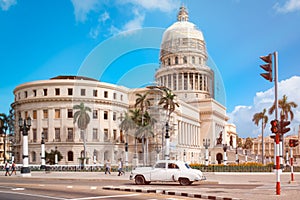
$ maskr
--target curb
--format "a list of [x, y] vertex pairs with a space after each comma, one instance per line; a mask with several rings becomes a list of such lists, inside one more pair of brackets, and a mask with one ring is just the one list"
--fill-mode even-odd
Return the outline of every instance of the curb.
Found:
[[232, 198], [208, 195], [191, 193], [183, 192], [178, 192], [163, 190], [152, 189], [138, 188], [127, 187], [109, 186], [105, 186], [101, 188], [105, 190], [113, 190], [122, 191], [133, 192], [150, 193], [154, 193], [167, 195], [180, 196], [194, 198], [210, 199], [217, 200], [240, 200], [242, 199], [236, 198]]

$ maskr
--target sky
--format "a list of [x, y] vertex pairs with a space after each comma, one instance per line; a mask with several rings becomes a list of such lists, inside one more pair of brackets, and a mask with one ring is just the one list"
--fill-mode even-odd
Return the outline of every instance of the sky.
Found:
[[[0, 0], [0, 64], [1, 70], [0, 93], [0, 113], [8, 113], [11, 104], [14, 100], [13, 89], [23, 83], [40, 80], [45, 80], [60, 75], [87, 75], [102, 81], [114, 83], [130, 87], [141, 87], [154, 80], [155, 69], [159, 67], [159, 47], [163, 31], [175, 22], [179, 7], [183, 4], [187, 7], [189, 14], [189, 21], [195, 24], [204, 36], [208, 53], [218, 69], [225, 87], [227, 113], [230, 118], [229, 123], [235, 123], [239, 137], [256, 137], [261, 134], [261, 128], [251, 121], [254, 114], [270, 108], [274, 100], [274, 82], [270, 82], [262, 78], [259, 74], [265, 72], [259, 66], [264, 62], [258, 57], [278, 52], [278, 99], [286, 94], [289, 101], [295, 101], [299, 106], [293, 110], [294, 116], [289, 134], [297, 133], [300, 121], [300, 0], [221, 0], [82, 0], [45, 0], [41, 1], [31, 0]], [[143, 38], [137, 44], [131, 46], [130, 42], [135, 42], [137, 33], [142, 33]], [[87, 67], [94, 58], [102, 67]], [[97, 52], [104, 53], [109, 56], [96, 58]], [[264, 134], [270, 135], [269, 125]], [[273, 119], [275, 115], [269, 115], [269, 122]], [[125, 45], [129, 49], [122, 49]]]

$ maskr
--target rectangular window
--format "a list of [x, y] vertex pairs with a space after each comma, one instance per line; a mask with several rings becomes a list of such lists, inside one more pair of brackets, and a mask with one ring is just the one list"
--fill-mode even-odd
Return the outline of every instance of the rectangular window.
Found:
[[28, 92], [26, 91], [24, 93], [26, 99], [28, 96]]
[[98, 117], [98, 111], [97, 110], [93, 110], [93, 119], [97, 119]]
[[37, 90], [33, 90], [33, 96], [36, 97], [37, 95]]
[[103, 115], [104, 120], [107, 120], [108, 118], [108, 111], [104, 111], [104, 117]]
[[73, 95], [73, 89], [72, 88], [68, 88], [68, 95], [71, 96]]
[[33, 110], [33, 119], [37, 119], [37, 111], [35, 110]]
[[120, 132], [120, 142], [123, 143], [125, 142], [124, 139], [123, 131], [121, 129]]
[[113, 121], [116, 121], [116, 117], [117, 119], [116, 114], [117, 116], [116, 112], [113, 112]]
[[25, 119], [29, 118], [28, 117], [28, 111], [25, 111]]
[[34, 129], [32, 129], [33, 137], [33, 142], [36, 142], [37, 140], [37, 131], [34, 127]]
[[73, 118], [73, 110], [72, 109], [68, 109], [67, 116], [69, 118]]
[[43, 128], [44, 138], [46, 143], [48, 140], [48, 128]]
[[113, 93], [113, 99], [116, 99], [117, 94], [115, 93]]
[[104, 91], [104, 98], [108, 98], [108, 91]]
[[43, 110], [43, 119], [48, 119], [48, 110]]
[[74, 140], [73, 136], [74, 138], [73, 133], [73, 128], [69, 128], [67, 129], [68, 133], [67, 141], [73, 142], [72, 141]]
[[56, 96], [60, 95], [60, 88], [55, 88], [55, 94]]
[[120, 98], [121, 101], [123, 101], [123, 95], [121, 95]]
[[115, 142], [117, 139], [117, 130], [114, 129], [113, 132], [113, 138]]
[[83, 142], [84, 138], [84, 130], [80, 130], [80, 138]]
[[97, 140], [98, 138], [98, 129], [94, 128], [93, 129], [93, 140]]
[[55, 140], [56, 142], [60, 142], [61, 141], [60, 136], [60, 128], [55, 128]]
[[104, 141], [107, 142], [109, 141], [108, 129], [104, 129]]
[[47, 89], [43, 89], [44, 96], [45, 96], [49, 95], [48, 94], [47, 95], [48, 91]]
[[61, 118], [60, 115], [60, 109], [55, 109], [55, 118], [57, 119]]
[[93, 90], [93, 96], [96, 97], [99, 95], [97, 93], [99, 92], [97, 90]]
[[81, 89], [81, 96], [85, 96], [86, 94], [86, 90], [85, 89]]

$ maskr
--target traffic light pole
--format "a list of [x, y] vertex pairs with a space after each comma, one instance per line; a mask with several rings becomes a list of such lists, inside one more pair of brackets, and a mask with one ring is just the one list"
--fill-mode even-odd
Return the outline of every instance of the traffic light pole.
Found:
[[[280, 133], [277, 133], [275, 137], [276, 147], [275, 146], [276, 164], [276, 169], [275, 167], [276, 173], [276, 195], [280, 195], [280, 175], [281, 171], [280, 164], [280, 152], [283, 153], [280, 150]], [[278, 120], [278, 54], [275, 50], [274, 55], [274, 80], [275, 104], [275, 119]]]
[[295, 181], [294, 180], [293, 165], [293, 150], [290, 146], [290, 160], [291, 174], [291, 182]]

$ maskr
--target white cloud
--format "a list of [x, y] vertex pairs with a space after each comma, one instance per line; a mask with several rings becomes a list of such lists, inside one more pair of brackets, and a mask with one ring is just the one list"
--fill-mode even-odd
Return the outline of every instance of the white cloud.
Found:
[[101, 1], [97, 0], [71, 0], [72, 3], [74, 8], [74, 12], [76, 20], [76, 21], [81, 22], [85, 22], [87, 18], [87, 16], [89, 12], [97, 10], [101, 4]]
[[[273, 105], [274, 99], [274, 86], [272, 88], [266, 91], [262, 92], [258, 92], [254, 98], [253, 105], [249, 106], [236, 106], [232, 113], [228, 113], [230, 118], [230, 122], [235, 124], [237, 128], [237, 131], [240, 137], [245, 137], [249, 136], [252, 137], [256, 137], [261, 134], [261, 127], [255, 125], [252, 121], [253, 116], [255, 113], [262, 112], [264, 108], [269, 109]], [[294, 114], [294, 119], [289, 127], [293, 130], [296, 128], [296, 132], [300, 123], [300, 93], [295, 91], [300, 91], [300, 76], [294, 76], [290, 78], [282, 81], [278, 83], [278, 99], [281, 99], [284, 94], [288, 97], [288, 101], [292, 101], [299, 105], [298, 107], [292, 110]], [[265, 131], [266, 135], [270, 134], [269, 125], [267, 125]], [[273, 113], [273, 115], [269, 116], [269, 122], [276, 117]], [[294, 134], [294, 131], [290, 131], [289, 134]]]
[[134, 17], [133, 19], [129, 21], [123, 26], [122, 31], [126, 31], [131, 30], [142, 28], [142, 25], [144, 21], [145, 15], [140, 13], [137, 9], [133, 9]]
[[5, 11], [9, 10], [10, 7], [17, 4], [17, 1], [15, 0], [0, 0], [0, 6], [3, 11]]
[[108, 12], [106, 11], [100, 15], [98, 19], [98, 22], [103, 23], [105, 23], [109, 18], [110, 20], [110, 16]]
[[300, 0], [290, 0], [286, 1], [284, 5], [281, 6], [279, 3], [276, 3], [274, 6], [274, 8], [277, 12], [282, 13], [287, 13], [296, 11], [300, 11]]

